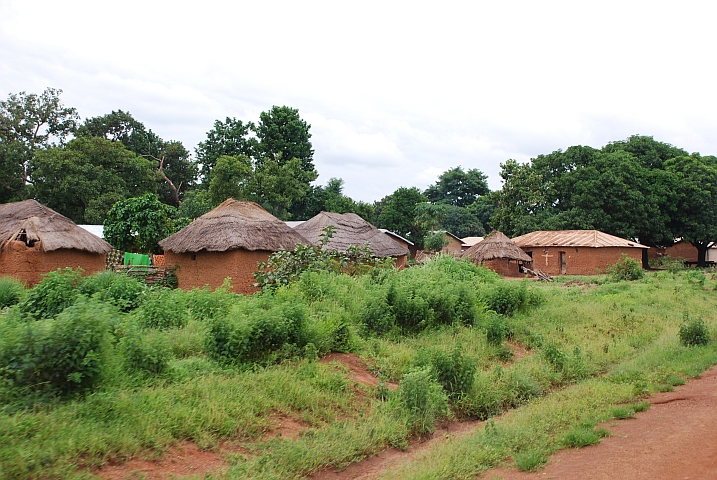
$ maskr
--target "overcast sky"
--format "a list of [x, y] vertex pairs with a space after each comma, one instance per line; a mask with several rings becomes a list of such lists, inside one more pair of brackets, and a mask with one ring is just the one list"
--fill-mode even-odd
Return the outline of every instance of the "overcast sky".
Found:
[[311, 127], [319, 185], [336, 176], [345, 179], [345, 193], [356, 200], [375, 201], [403, 186], [424, 188], [435, 181], [440, 173], [452, 167], [477, 168], [488, 175], [491, 189], [500, 188], [500, 163], [510, 158], [520, 161], [578, 144], [596, 147], [640, 133], [691, 151], [717, 155], [717, 124], [715, 2], [659, 1], [474, 2], [366, 1], [124, 1], [0, 0], [0, 99], [21, 91], [40, 94], [47, 86], [63, 89], [62, 103], [77, 108], [83, 119], [122, 108], [166, 140], [180, 140], [192, 152], [216, 120], [230, 117], [257, 122], [259, 113], [279, 104], [296, 108]]

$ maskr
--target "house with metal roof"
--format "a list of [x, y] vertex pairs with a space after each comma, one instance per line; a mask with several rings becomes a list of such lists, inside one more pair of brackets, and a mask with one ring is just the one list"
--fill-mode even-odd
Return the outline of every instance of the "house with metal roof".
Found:
[[648, 247], [633, 241], [611, 235], [595, 230], [562, 230], [558, 231], [537, 231], [514, 238], [513, 242], [532, 258], [534, 267], [550, 275], [587, 275], [604, 273], [608, 265], [615, 264], [623, 254], [641, 263], [643, 262], [643, 252], [647, 252]]

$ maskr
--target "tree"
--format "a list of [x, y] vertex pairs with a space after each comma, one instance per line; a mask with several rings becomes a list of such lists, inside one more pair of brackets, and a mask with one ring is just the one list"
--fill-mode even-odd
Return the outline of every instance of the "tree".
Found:
[[712, 156], [703, 157], [696, 153], [689, 156], [681, 156], [665, 162], [666, 170], [674, 175], [677, 182], [676, 197], [677, 211], [672, 220], [672, 226], [677, 235], [696, 247], [698, 251], [698, 266], [706, 266], [706, 251], [717, 242], [717, 158]]
[[30, 170], [35, 186], [36, 199], [78, 223], [102, 224], [106, 214], [117, 201], [157, 191], [156, 172], [149, 160], [138, 156], [128, 150], [120, 143], [96, 137], [89, 138], [84, 137], [72, 140], [65, 145], [38, 151], [30, 166]]
[[317, 175], [315, 170], [308, 171], [303, 168], [300, 159], [294, 157], [288, 161], [283, 161], [280, 155], [276, 158], [268, 157], [255, 164], [253, 183], [253, 190], [256, 200], [267, 208], [272, 214], [281, 219], [287, 219], [288, 210], [295, 201], [299, 201], [307, 195], [311, 188], [310, 182], [316, 179]]
[[154, 253], [161, 253], [162, 249], [157, 243], [175, 232], [172, 217], [177, 212], [174, 208], [161, 202], [156, 194], [148, 193], [139, 197], [130, 198], [116, 202], [107, 213], [104, 223], [104, 235], [106, 240], [117, 249], [124, 251]]
[[447, 204], [441, 219], [441, 224], [442, 228], [460, 238], [472, 236], [486, 236], [486, 231], [478, 217], [472, 213], [469, 209]]
[[29, 166], [37, 151], [63, 144], [67, 137], [74, 133], [79, 116], [74, 108], [65, 107], [59, 99], [62, 89], [47, 88], [41, 95], [24, 93], [10, 94], [7, 100], [0, 102], [0, 172], [0, 201], [18, 200], [32, 196], [27, 186], [32, 182], [29, 173]]
[[429, 186], [424, 193], [432, 203], [443, 203], [460, 207], [466, 207], [476, 201], [480, 196], [487, 195], [490, 191], [487, 182], [487, 176], [477, 169], [471, 169], [466, 172], [459, 166], [448, 170], [439, 176], [438, 180], [435, 185]]
[[465, 208], [476, 217], [480, 222], [485, 233], [487, 233], [493, 230], [493, 225], [491, 220], [495, 213], [498, 207], [495, 201], [493, 192], [490, 194], [480, 197], [472, 204]]
[[415, 187], [408, 188], [401, 187], [393, 193], [383, 198], [377, 206], [378, 214], [377, 226], [381, 228], [385, 228], [406, 238], [417, 244], [422, 244], [423, 234], [421, 229], [417, 224], [415, 218], [417, 204], [428, 201], [427, 197], [421, 193], [419, 189]]
[[271, 110], [260, 114], [260, 120], [255, 129], [256, 135], [259, 141], [258, 149], [263, 157], [278, 159], [282, 162], [287, 162], [294, 158], [299, 159], [302, 169], [308, 172], [315, 171], [313, 160], [313, 151], [309, 133], [310, 125], [300, 118], [298, 110], [285, 106], [273, 106]]
[[207, 132], [207, 138], [204, 142], [200, 142], [195, 150], [197, 162], [201, 165], [200, 173], [203, 185], [208, 188], [210, 183], [212, 170], [221, 156], [237, 156], [244, 155], [250, 158], [254, 158], [257, 150], [257, 140], [250, 137], [250, 133], [255, 127], [252, 122], [243, 123], [235, 118], [226, 117], [226, 121], [215, 120], [213, 129]]
[[212, 174], [209, 189], [209, 194], [211, 201], [214, 206], [218, 205], [229, 197], [233, 198], [237, 200], [247, 200], [251, 195], [251, 182], [253, 179], [253, 168], [251, 160], [245, 155], [232, 156], [224, 155], [218, 158]]
[[304, 198], [300, 201], [294, 203], [291, 208], [291, 218], [299, 220], [307, 220], [313, 217], [322, 211], [326, 211], [340, 213], [355, 213], [370, 223], [374, 223], [375, 211], [373, 205], [359, 201], [358, 202], [343, 194], [343, 189], [344, 181], [339, 178], [331, 178], [325, 186], [313, 186]]
[[179, 207], [185, 190], [193, 186], [197, 178], [198, 172], [197, 165], [191, 160], [190, 154], [180, 141], [165, 141], [138, 121], [128, 112], [118, 110], [106, 115], [87, 119], [77, 132], [77, 137], [97, 137], [122, 143], [127, 149], [154, 162], [155, 167], [158, 173], [157, 179], [159, 183], [158, 190], [160, 201]]

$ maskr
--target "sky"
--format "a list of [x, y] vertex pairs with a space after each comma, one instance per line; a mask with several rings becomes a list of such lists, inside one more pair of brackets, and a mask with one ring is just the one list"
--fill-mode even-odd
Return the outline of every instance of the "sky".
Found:
[[717, 155], [717, 102], [714, 24], [717, 2], [663, 1], [387, 1], [198, 1], [128, 0], [117, 2], [43, 0], [0, 0], [0, 99], [21, 91], [40, 94], [46, 87], [62, 88], [61, 102], [77, 109], [83, 119], [122, 109], [166, 140], [179, 140], [192, 152], [217, 120], [231, 117], [252, 122], [274, 105], [294, 107], [309, 125], [320, 186], [334, 176], [345, 180], [344, 193], [355, 200], [374, 202], [403, 186], [424, 189], [451, 167], [477, 168], [487, 175], [490, 189], [501, 188], [500, 164], [511, 158], [525, 163], [538, 155], [580, 144], [596, 147], [640, 133], [702, 155]]

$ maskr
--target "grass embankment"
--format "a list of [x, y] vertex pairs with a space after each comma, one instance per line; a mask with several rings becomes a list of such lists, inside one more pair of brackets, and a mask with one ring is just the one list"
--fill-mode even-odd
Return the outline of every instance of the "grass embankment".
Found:
[[[25, 369], [3, 370], [3, 408], [0, 414], [0, 475], [4, 478], [90, 478], [94, 468], [135, 457], [153, 458], [181, 441], [194, 441], [202, 448], [227, 450], [228, 471], [214, 475], [218, 478], [299, 478], [324, 467], [338, 468], [392, 446], [404, 448], [414, 435], [429, 433], [439, 421], [459, 417], [487, 418], [509, 411], [475, 434], [445, 443], [399, 471], [385, 473], [389, 478], [465, 478], [513, 458], [523, 468], [533, 468], [562, 446], [592, 443], [605, 433], [593, 430], [601, 419], [629, 415], [632, 404], [651, 391], [667, 389], [717, 362], [715, 341], [704, 347], [683, 347], [677, 333], [684, 318], [700, 319], [714, 332], [716, 299], [714, 278], [661, 272], [630, 283], [538, 285], [503, 281], [481, 269], [444, 259], [428, 266], [399, 273], [384, 272], [357, 278], [314, 273], [270, 296], [247, 298], [220, 292], [143, 292], [121, 295], [136, 287], [119, 288], [110, 280], [82, 287], [93, 299], [73, 298], [52, 314], [28, 291], [1, 321], [0, 355], [24, 360]], [[80, 318], [95, 307], [102, 311], [92, 320], [107, 327], [91, 371], [73, 369], [93, 381], [82, 383], [75, 374], [69, 388], [50, 376], [40, 385], [25, 381], [26, 371], [45, 379], [40, 352], [55, 351], [48, 332], [65, 332], [68, 318]], [[314, 360], [331, 350], [352, 351], [362, 356], [381, 378], [401, 384], [395, 393], [382, 387], [355, 387], [341, 369]], [[305, 428], [297, 438], [267, 437], [276, 427], [277, 414], [293, 419]], [[503, 337], [526, 346], [531, 354], [512, 362]]]

